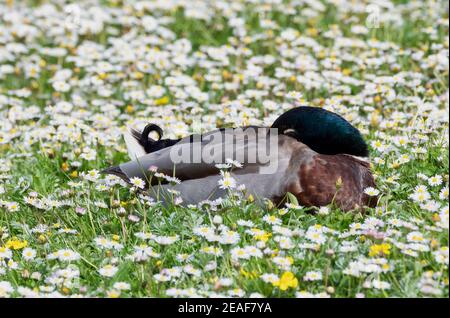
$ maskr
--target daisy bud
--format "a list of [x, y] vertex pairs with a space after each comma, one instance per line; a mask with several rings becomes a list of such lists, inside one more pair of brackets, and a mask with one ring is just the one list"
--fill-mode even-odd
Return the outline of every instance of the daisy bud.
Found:
[[33, 272], [30, 277], [35, 280], [40, 280], [42, 276], [42, 274], [38, 272]]
[[140, 220], [140, 219], [137, 215], [133, 215], [131, 213], [128, 217], [128, 220], [134, 223], [138, 223]]
[[120, 216], [124, 216], [126, 215], [126, 211], [125, 208], [121, 207], [120, 207], [117, 212], [118, 215]]
[[326, 252], [327, 255], [332, 256], [336, 253], [335, 252], [333, 249], [327, 249]]
[[157, 172], [158, 167], [157, 166], [153, 166], [153, 165], [147, 170], [154, 173], [155, 172]]
[[213, 219], [213, 223], [218, 224], [222, 224], [223, 220], [221, 216], [217, 215], [215, 215]]

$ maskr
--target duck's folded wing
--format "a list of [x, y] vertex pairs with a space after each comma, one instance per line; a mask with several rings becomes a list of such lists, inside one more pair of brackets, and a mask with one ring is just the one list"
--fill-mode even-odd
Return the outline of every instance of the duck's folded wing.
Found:
[[224, 163], [230, 158], [241, 162], [246, 172], [258, 172], [262, 168], [266, 168], [276, 159], [278, 142], [276, 132], [269, 134], [269, 128], [253, 127], [236, 129], [222, 129], [199, 135], [194, 135], [184, 138], [175, 145], [145, 155], [123, 164], [103, 170], [104, 173], [116, 174], [127, 181], [134, 176], [147, 179], [150, 167], [156, 167], [158, 171], [167, 175], [174, 176], [181, 180], [188, 180], [201, 178], [220, 173], [215, 164]]
[[[198, 179], [187, 180], [175, 185], [167, 184], [154, 186], [149, 188], [148, 194], [159, 201], [168, 202], [175, 198], [181, 198], [184, 204], [196, 204], [208, 200], [212, 201], [217, 199], [226, 197], [228, 191], [237, 192], [248, 197], [251, 195], [259, 204], [265, 199], [269, 199], [277, 204], [285, 198], [286, 192], [286, 166], [279, 165], [278, 170], [271, 174], [247, 173], [240, 172], [240, 174], [231, 173], [231, 178], [233, 178], [236, 184], [232, 189], [228, 190], [220, 186], [221, 175], [216, 174]], [[237, 190], [241, 186], [246, 186], [241, 190]]]

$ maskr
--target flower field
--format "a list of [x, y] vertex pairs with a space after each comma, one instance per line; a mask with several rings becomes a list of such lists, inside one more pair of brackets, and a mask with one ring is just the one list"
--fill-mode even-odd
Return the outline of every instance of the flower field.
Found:
[[[249, 0], [245, 1], [173, 0], [140, 1], [124, 0], [94, 0], [72, 1], [0, 0], [0, 297], [423, 297], [448, 297], [449, 229], [449, 85], [448, 1], [374, 1], [328, 0]], [[341, 115], [359, 129], [369, 146], [371, 166], [378, 187], [367, 190], [368, 194], [380, 196], [377, 207], [364, 212], [344, 212], [331, 205], [314, 212], [293, 202], [277, 207], [269, 201], [263, 207], [239, 194], [244, 190], [229, 179], [220, 181], [230, 187], [230, 196], [222, 200], [187, 206], [177, 199], [167, 207], [138, 191], [139, 179], [133, 187], [115, 176], [99, 174], [102, 169], [128, 161], [127, 149], [122, 136], [128, 126], [141, 129], [151, 121], [164, 129], [164, 137], [177, 138], [222, 127], [270, 126], [281, 113], [300, 105], [321, 107]]]

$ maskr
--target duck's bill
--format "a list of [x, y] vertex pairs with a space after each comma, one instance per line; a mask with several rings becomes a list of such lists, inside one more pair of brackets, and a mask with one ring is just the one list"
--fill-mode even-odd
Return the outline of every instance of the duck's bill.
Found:
[[128, 178], [125, 173], [121, 170], [120, 166], [114, 166], [105, 169], [101, 171], [101, 173], [106, 174], [110, 174], [115, 175], [120, 177], [126, 181], [128, 181]]

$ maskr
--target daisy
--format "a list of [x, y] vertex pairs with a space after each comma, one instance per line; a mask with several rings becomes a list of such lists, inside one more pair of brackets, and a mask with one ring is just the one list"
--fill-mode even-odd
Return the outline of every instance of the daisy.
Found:
[[242, 259], [248, 259], [250, 258], [250, 254], [248, 252], [245, 248], [235, 247], [230, 251], [231, 257], [231, 258], [235, 260]]
[[282, 269], [285, 270], [289, 270], [291, 266], [293, 263], [293, 259], [290, 257], [285, 257], [277, 256], [273, 258], [272, 261]]
[[428, 180], [428, 184], [431, 186], [437, 186], [442, 184], [443, 180], [442, 181], [442, 176], [438, 175], [437, 175], [430, 177]]
[[101, 276], [108, 277], [112, 277], [117, 273], [118, 269], [117, 267], [109, 264], [100, 268], [98, 271]]
[[320, 207], [318, 213], [320, 215], [327, 215], [331, 212], [329, 212], [329, 208], [327, 207], [326, 207], [322, 206], [324, 207]]
[[11, 283], [10, 283], [6, 281], [0, 281], [0, 298], [6, 298], [10, 296], [10, 294], [14, 292], [14, 288], [12, 287]]
[[364, 193], [370, 196], [375, 196], [379, 195], [380, 191], [372, 187], [369, 187], [364, 189]]
[[18, 203], [16, 202], [8, 202], [7, 204], [6, 202], [6, 207], [9, 212], [15, 212], [19, 210], [19, 208], [20, 208]]
[[267, 283], [273, 283], [278, 281], [279, 279], [279, 277], [275, 274], [269, 273], [265, 273], [260, 276], [263, 281]]
[[22, 255], [24, 259], [24, 260], [28, 261], [33, 260], [36, 256], [36, 250], [33, 249], [28, 247], [22, 251]]
[[62, 92], [67, 92], [71, 89], [70, 85], [63, 81], [55, 81], [52, 85], [55, 90], [55, 91]]
[[444, 200], [448, 198], [449, 194], [449, 189], [447, 185], [446, 187], [442, 188], [440, 192], [439, 193], [439, 198], [442, 200]]
[[390, 289], [391, 285], [390, 283], [376, 279], [374, 279], [371, 284], [372, 287], [376, 289], [385, 290], [386, 290]]
[[218, 241], [222, 244], [237, 244], [240, 240], [240, 235], [236, 232], [229, 230], [225, 231], [223, 231], [218, 239]]
[[241, 168], [244, 166], [241, 163], [235, 160], [228, 158], [226, 160], [227, 164], [229, 164], [229, 165], [237, 168]]
[[84, 174], [83, 175], [84, 179], [88, 180], [89, 181], [96, 181], [99, 177], [99, 171], [94, 169], [95, 170], [91, 170]]
[[73, 251], [69, 249], [61, 249], [56, 252], [57, 256], [60, 261], [75, 261], [80, 259], [80, 255], [76, 252]]
[[280, 225], [282, 223], [280, 219], [273, 215], [266, 215], [263, 217], [263, 221], [269, 224], [274, 225]]
[[225, 171], [221, 171], [222, 179], [219, 180], [218, 183], [221, 189], [232, 189], [236, 187], [236, 183], [235, 179], [231, 177], [230, 173]]
[[152, 238], [156, 243], [163, 245], [170, 245], [177, 241], [179, 238], [179, 236], [178, 235], [175, 235], [171, 236], [156, 236]]
[[115, 282], [113, 285], [113, 287], [114, 289], [122, 291], [123, 290], [130, 290], [131, 287], [129, 283], [123, 282]]
[[12, 251], [8, 248], [5, 246], [0, 246], [0, 260], [3, 259], [8, 259], [12, 258]]
[[306, 281], [313, 281], [322, 280], [322, 273], [318, 271], [309, 271], [304, 275], [303, 280]]
[[145, 181], [138, 177], [131, 177], [129, 181], [133, 186], [139, 189], [144, 189], [146, 183], [145, 182]]

